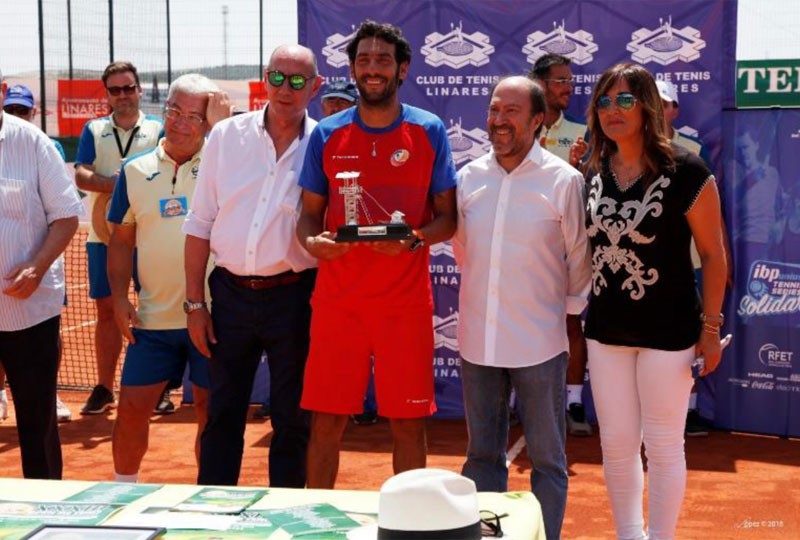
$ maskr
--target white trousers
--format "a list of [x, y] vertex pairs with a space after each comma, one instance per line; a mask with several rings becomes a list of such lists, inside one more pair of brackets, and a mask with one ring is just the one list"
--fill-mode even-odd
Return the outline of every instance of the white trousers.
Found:
[[[606, 345], [587, 339], [592, 391], [600, 429], [604, 474], [618, 537], [622, 540], [665, 540], [674, 538], [686, 483], [686, 465], [684, 449], [684, 434], [687, 402], [692, 384], [691, 364], [694, 357], [694, 347], [679, 351], [671, 351]], [[644, 442], [648, 466], [648, 534], [644, 528], [643, 503], [644, 476], [641, 455], [641, 443]]]

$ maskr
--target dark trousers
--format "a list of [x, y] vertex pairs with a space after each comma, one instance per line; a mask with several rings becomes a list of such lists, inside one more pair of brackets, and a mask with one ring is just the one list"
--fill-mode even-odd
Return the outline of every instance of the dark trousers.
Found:
[[310, 301], [316, 270], [301, 272], [299, 282], [263, 290], [249, 290], [236, 285], [221, 269], [215, 269], [209, 279], [212, 319], [217, 342], [212, 348], [212, 357], [209, 363], [209, 390], [208, 421], [201, 437], [201, 450], [198, 483], [206, 485], [237, 485], [240, 472], [248, 407], [255, 374], [262, 352], [266, 351], [269, 363], [271, 422], [273, 430], [269, 453], [269, 477], [271, 486], [303, 488], [306, 480], [306, 457], [309, 434], [309, 414], [300, 409], [304, 369], [308, 351], [311, 308]]
[[21, 454], [23, 474], [25, 478], [44, 479], [62, 479], [62, 458], [60, 440], [57, 427], [56, 404], [56, 390], [59, 359], [59, 338], [60, 316], [56, 316], [29, 328], [17, 331], [0, 332], [0, 362], [4, 366], [13, 396]]

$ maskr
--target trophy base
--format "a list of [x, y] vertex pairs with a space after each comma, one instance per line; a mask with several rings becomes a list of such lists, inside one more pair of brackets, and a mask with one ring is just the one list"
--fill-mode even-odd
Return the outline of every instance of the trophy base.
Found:
[[384, 223], [373, 225], [347, 225], [339, 227], [337, 233], [335, 240], [337, 243], [350, 242], [368, 242], [402, 240], [410, 238], [414, 236], [411, 227], [404, 223]]

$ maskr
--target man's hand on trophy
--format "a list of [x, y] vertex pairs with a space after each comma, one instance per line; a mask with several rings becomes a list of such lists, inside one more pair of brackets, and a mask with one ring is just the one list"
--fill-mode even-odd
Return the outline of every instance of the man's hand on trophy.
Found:
[[325, 231], [316, 236], [309, 236], [306, 240], [306, 249], [310, 254], [316, 258], [326, 260], [332, 260], [340, 257], [349, 251], [353, 244], [351, 243], [336, 243], [334, 240], [335, 234], [329, 231]]
[[380, 253], [391, 256], [395, 256], [401, 253], [408, 252], [410, 244], [414, 241], [413, 236], [412, 239], [379, 241], [371, 242], [367, 243], [372, 249]]

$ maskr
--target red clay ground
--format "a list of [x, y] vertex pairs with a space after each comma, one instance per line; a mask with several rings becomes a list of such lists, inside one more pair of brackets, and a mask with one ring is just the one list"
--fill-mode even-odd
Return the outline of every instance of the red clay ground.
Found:
[[[689, 470], [687, 495], [680, 520], [677, 538], [704, 540], [750, 539], [761, 540], [800, 538], [800, 441], [713, 431], [707, 439], [689, 439], [686, 447]], [[563, 532], [565, 539], [605, 539], [614, 537], [610, 511], [603, 484], [599, 439], [597, 435], [586, 439], [569, 438], [567, 447], [570, 477], [569, 497]], [[87, 396], [85, 392], [63, 392], [59, 394], [74, 412], [73, 422], [61, 426], [65, 479], [92, 480], [111, 480], [113, 475], [110, 436], [114, 415], [81, 417], [76, 413]], [[140, 481], [159, 483], [195, 483], [196, 469], [191, 448], [195, 431], [192, 407], [183, 405], [174, 415], [152, 418], [150, 448], [140, 472]], [[373, 426], [349, 426], [345, 436], [337, 488], [378, 490], [382, 482], [391, 475], [391, 449], [388, 423], [382, 421]], [[459, 471], [466, 446], [466, 431], [462, 421], [431, 420], [428, 425], [429, 449], [428, 466]], [[269, 422], [251, 420], [248, 425], [241, 479], [241, 485], [265, 485], [267, 450], [271, 434]], [[0, 427], [0, 476], [21, 477], [17, 437], [13, 414]], [[529, 489], [530, 466], [523, 453], [511, 466], [510, 490]], [[514, 441], [520, 436], [518, 429], [511, 434]]]

